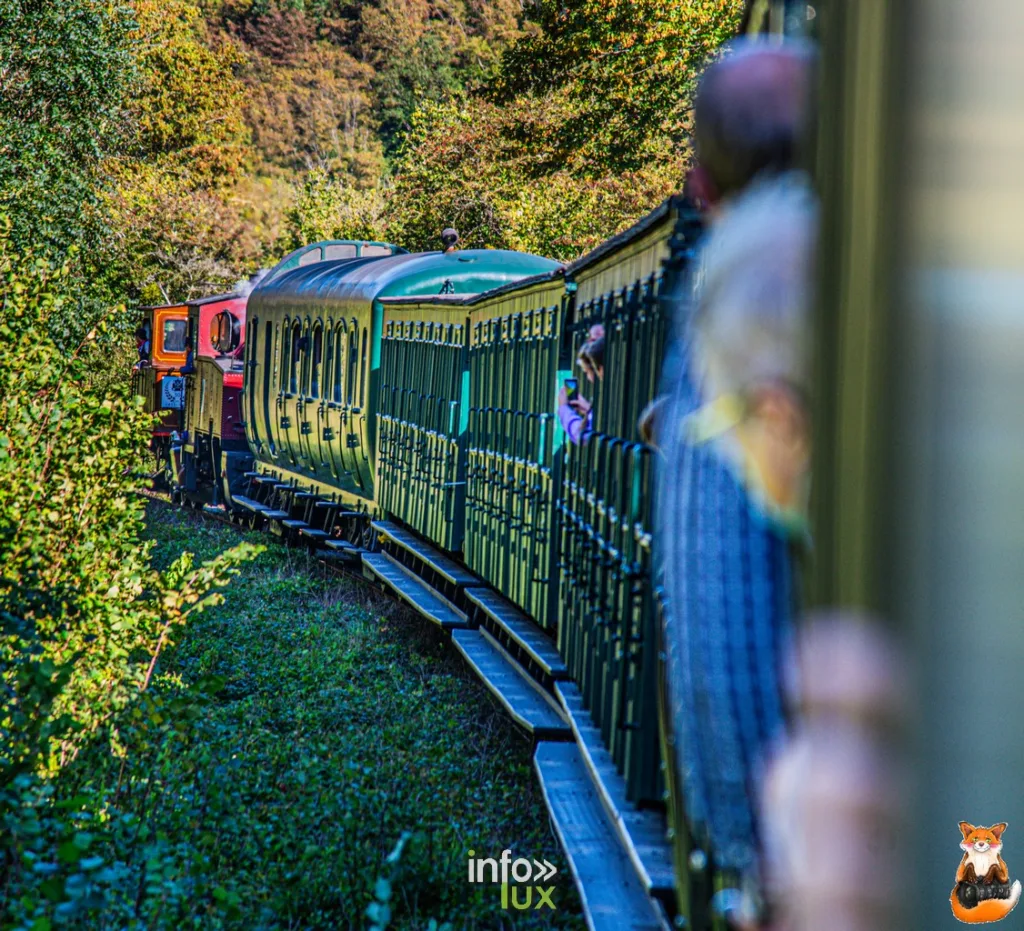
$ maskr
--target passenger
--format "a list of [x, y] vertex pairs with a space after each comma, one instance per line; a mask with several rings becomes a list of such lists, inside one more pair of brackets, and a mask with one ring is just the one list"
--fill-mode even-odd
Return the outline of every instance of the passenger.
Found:
[[147, 324], [141, 324], [135, 331], [136, 346], [139, 357], [139, 364], [148, 363], [150, 355], [150, 348], [149, 329]]
[[791, 631], [796, 591], [791, 553], [804, 540], [804, 505], [809, 457], [806, 332], [809, 307], [808, 284], [816, 225], [815, 201], [805, 176], [795, 170], [809, 99], [812, 58], [803, 46], [735, 44], [731, 53], [708, 68], [697, 92], [694, 141], [710, 206], [708, 229], [698, 257], [693, 298], [679, 312], [677, 355], [664, 389], [670, 397], [658, 438], [665, 454], [659, 498], [657, 540], [667, 604], [664, 635], [675, 746], [687, 814], [697, 843], [710, 848], [717, 867], [738, 878], [742, 895], [733, 894], [730, 920], [752, 926], [764, 917], [763, 837], [756, 802], [765, 765], [786, 732], [781, 669]]
[[905, 913], [906, 847], [908, 800], [907, 730], [909, 713], [906, 660], [890, 633], [857, 614], [826, 614], [810, 619], [793, 653], [795, 676], [788, 682], [790, 699], [801, 715], [785, 748], [771, 764], [764, 780], [763, 812], [768, 887], [774, 907], [772, 931], [817, 931], [826, 927], [848, 931], [878, 931], [907, 927], [909, 916]]
[[457, 251], [457, 246], [460, 237], [457, 231], [453, 228], [447, 228], [442, 231], [441, 238], [442, 240], [443, 254], [450, 254]]
[[[563, 428], [573, 445], [581, 445], [591, 435], [593, 419], [592, 402], [581, 396], [569, 401], [567, 388], [563, 386], [560, 390], [557, 401], [557, 413]], [[598, 324], [591, 327], [588, 333], [588, 338], [581, 347], [577, 356], [577, 364], [590, 385], [604, 379], [605, 331], [602, 325]]]
[[670, 400], [668, 396], [663, 394], [657, 397], [646, 405], [639, 416], [637, 426], [639, 436], [642, 442], [656, 450], [659, 449], [658, 434]]

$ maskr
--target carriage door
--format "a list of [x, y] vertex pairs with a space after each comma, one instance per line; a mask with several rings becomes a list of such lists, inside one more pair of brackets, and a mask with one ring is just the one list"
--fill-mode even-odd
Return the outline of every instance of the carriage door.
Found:
[[342, 412], [342, 430], [339, 439], [345, 464], [345, 469], [349, 476], [349, 482], [359, 490], [362, 486], [361, 476], [358, 466], [358, 458], [361, 451], [358, 432], [361, 412], [358, 395], [358, 364], [359, 360], [358, 343], [358, 321], [354, 317], [348, 322], [345, 334], [345, 357], [344, 398]]
[[[277, 450], [276, 438], [278, 426], [275, 421], [271, 407], [271, 394], [273, 384], [276, 380], [275, 358], [275, 334], [273, 322], [267, 321], [265, 331], [264, 356], [259, 381], [254, 387], [259, 389], [262, 393], [263, 423], [263, 431], [269, 443], [269, 451], [271, 456], [276, 456]], [[253, 418], [257, 420], [257, 400], [254, 391], [253, 398]]]
[[258, 342], [259, 324], [257, 318], [249, 322], [244, 355], [245, 360], [243, 372], [243, 418], [247, 436], [257, 452], [261, 451], [263, 446], [262, 433], [256, 418], [256, 401], [259, 378], [256, 370], [258, 355]]
[[317, 415], [317, 430], [322, 461], [336, 482], [340, 479], [342, 471], [341, 465], [335, 455], [336, 439], [336, 431], [334, 427], [337, 359], [336, 355], [336, 330], [333, 320], [328, 318], [326, 325], [323, 366]]
[[301, 429], [304, 453], [310, 468], [319, 473], [327, 467], [321, 454], [320, 437], [320, 409], [322, 390], [321, 381], [323, 373], [323, 327], [321, 321], [316, 321], [309, 334], [309, 347], [304, 368], [303, 414]]
[[373, 479], [368, 438], [368, 411], [370, 362], [369, 327], [362, 327], [359, 336], [358, 350], [359, 354], [359, 364], [357, 376], [357, 398], [352, 427], [356, 445], [354, 449], [360, 484], [367, 493], [372, 487]]

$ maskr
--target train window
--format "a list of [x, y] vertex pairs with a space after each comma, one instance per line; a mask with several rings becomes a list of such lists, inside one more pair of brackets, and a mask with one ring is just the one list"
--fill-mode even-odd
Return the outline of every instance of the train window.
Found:
[[309, 347], [309, 325], [307, 323], [303, 334], [299, 341], [300, 352], [305, 352], [300, 362], [299, 375], [299, 394], [308, 397], [310, 393], [310, 354], [304, 351]]
[[187, 321], [183, 319], [166, 319], [163, 325], [163, 351], [168, 352], [186, 352], [186, 345]]
[[320, 382], [323, 348], [323, 332], [322, 325], [317, 324], [313, 332], [311, 365], [311, 376], [310, 395], [315, 398], [320, 396]]
[[210, 335], [210, 341], [216, 351], [221, 354], [227, 354], [235, 351], [241, 344], [241, 331], [239, 319], [229, 311], [223, 311], [215, 316], [211, 322]]
[[348, 359], [347, 386], [346, 394], [347, 402], [351, 406], [354, 402], [354, 397], [357, 365], [358, 364], [356, 327], [354, 326], [349, 332], [348, 347], [347, 345]]
[[324, 252], [324, 256], [325, 260], [334, 260], [355, 258], [357, 250], [355, 244], [336, 244], [325, 247]]
[[344, 332], [339, 326], [336, 330], [335, 361], [332, 376], [332, 382], [333, 400], [341, 404], [344, 400], [343, 386], [345, 372], [344, 365], [344, 349], [345, 341]]
[[301, 332], [301, 324], [296, 320], [291, 329], [290, 350], [290, 356], [288, 374], [289, 393], [298, 394], [299, 368], [299, 363], [302, 339]]
[[386, 246], [370, 244], [365, 244], [362, 246], [361, 257], [368, 257], [387, 256], [392, 254], [391, 248]]
[[361, 363], [360, 392], [360, 406], [365, 406], [366, 390], [366, 386], [368, 379], [367, 350], [368, 342], [368, 332], [365, 327], [362, 332]]
[[[272, 321], [268, 321], [266, 325], [266, 335], [264, 351], [265, 355], [264, 360], [263, 407], [265, 429], [267, 430], [271, 454], [276, 451], [273, 439], [275, 429], [272, 424], [270, 402], [271, 381], [272, 375], [271, 370], [272, 360], [277, 357], [275, 348], [273, 344], [276, 332]], [[254, 420], [255, 418], [255, 405], [254, 407]]]
[[300, 257], [298, 264], [301, 267], [321, 261], [322, 250], [318, 248], [316, 249], [312, 249]]
[[333, 391], [332, 387], [333, 383], [334, 357], [334, 331], [330, 320], [328, 320], [326, 338], [324, 351], [322, 385], [322, 396], [327, 399], [333, 399]]
[[280, 349], [280, 373], [278, 383], [279, 391], [283, 393], [286, 389], [288, 374], [289, 350], [289, 341], [288, 336], [290, 332], [290, 328], [287, 318], [281, 329], [275, 332], [275, 340]]

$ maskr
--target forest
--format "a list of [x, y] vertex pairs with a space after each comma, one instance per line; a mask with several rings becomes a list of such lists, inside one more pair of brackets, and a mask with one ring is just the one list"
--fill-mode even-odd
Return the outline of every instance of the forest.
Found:
[[[402, 927], [425, 928], [451, 914], [459, 898], [425, 890], [448, 874], [420, 870], [400, 906], [391, 898], [408, 815], [420, 807], [415, 771], [388, 761], [395, 792], [365, 790], [372, 808], [361, 808], [340, 788], [368, 775], [323, 764], [333, 758], [374, 766], [371, 744], [309, 736], [333, 714], [306, 685], [329, 673], [338, 692], [362, 680], [350, 653], [380, 624], [378, 663], [396, 677], [395, 715], [412, 715], [428, 693], [453, 702], [451, 716], [426, 717], [417, 725], [427, 736], [464, 724], [469, 735], [490, 733], [489, 719], [452, 697], [457, 685], [427, 642], [411, 661], [395, 658], [393, 621], [379, 605], [337, 608], [338, 593], [299, 565], [269, 559], [258, 540], [216, 538], [192, 546], [201, 531], [168, 523], [139, 491], [134, 469], [151, 424], [127, 388], [136, 307], [226, 291], [301, 244], [330, 237], [383, 240], [414, 251], [438, 248], [441, 228], [456, 226], [466, 247], [516, 248], [569, 262], [638, 219], [681, 186], [689, 158], [690, 98], [702, 64], [737, 29], [742, 0], [187, 0], [0, 0], [0, 781], [0, 928], [359, 927], [388, 927], [393, 907]], [[519, 751], [485, 753], [458, 734], [422, 748], [465, 785], [484, 777], [502, 799]], [[265, 638], [283, 637], [279, 653], [295, 708], [282, 710], [274, 681], [217, 660], [224, 648], [257, 658]], [[349, 830], [342, 840], [364, 858], [355, 874], [314, 850], [293, 824], [318, 815]], [[332, 627], [339, 667], [290, 665], [314, 614]], [[238, 632], [227, 626], [223, 591], [244, 583], [260, 607]], [[294, 726], [302, 719], [301, 754], [290, 764], [282, 757], [287, 741], [248, 742], [244, 735]], [[234, 753], [247, 760], [246, 781], [213, 766]], [[438, 840], [454, 849], [461, 839], [444, 807], [432, 813], [451, 829]], [[339, 790], [309, 799], [310, 780]], [[285, 595], [309, 613], [282, 615]], [[265, 805], [272, 773], [282, 795]]]

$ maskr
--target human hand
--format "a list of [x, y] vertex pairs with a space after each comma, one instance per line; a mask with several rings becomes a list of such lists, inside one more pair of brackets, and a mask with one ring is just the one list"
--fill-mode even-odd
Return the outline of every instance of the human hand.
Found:
[[570, 402], [570, 406], [579, 414], [584, 418], [588, 415], [592, 408], [591, 402], [581, 396], [574, 401]]
[[567, 389], [563, 386], [560, 390], [557, 397], [557, 408], [560, 408], [568, 403]]

